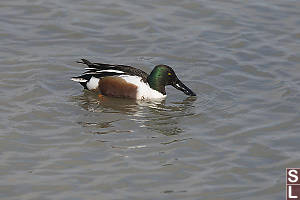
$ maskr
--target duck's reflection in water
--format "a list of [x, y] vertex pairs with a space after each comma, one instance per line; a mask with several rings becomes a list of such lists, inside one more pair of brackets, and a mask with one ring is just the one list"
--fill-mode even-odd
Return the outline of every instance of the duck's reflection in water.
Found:
[[[82, 108], [97, 114], [92, 116], [98, 118], [91, 120], [94, 122], [89, 122], [82, 120], [86, 122], [79, 122], [83, 126], [96, 126], [102, 129], [112, 127], [114, 123], [118, 123], [120, 127], [122, 123], [119, 121], [126, 120], [130, 120], [135, 122], [139, 128], [145, 128], [167, 135], [175, 135], [185, 131], [178, 126], [178, 125], [183, 117], [193, 115], [194, 113], [193, 104], [196, 98], [194, 97], [189, 97], [179, 100], [168, 102], [166, 100], [146, 101], [139, 101], [131, 99], [104, 97], [106, 96], [100, 97], [96, 94], [92, 92], [86, 91], [81, 95], [73, 97]], [[121, 127], [118, 128], [122, 131]]]

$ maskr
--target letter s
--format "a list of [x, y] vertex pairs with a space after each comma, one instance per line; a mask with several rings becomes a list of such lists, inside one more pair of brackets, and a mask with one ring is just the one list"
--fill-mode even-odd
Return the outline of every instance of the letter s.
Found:
[[288, 173], [289, 176], [288, 181], [292, 183], [296, 183], [298, 180], [298, 175], [296, 174], [298, 174], [297, 170], [289, 170]]

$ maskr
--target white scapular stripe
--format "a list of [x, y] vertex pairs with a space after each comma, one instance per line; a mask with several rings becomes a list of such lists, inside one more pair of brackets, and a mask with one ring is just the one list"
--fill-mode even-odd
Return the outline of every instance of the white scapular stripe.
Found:
[[98, 70], [96, 68], [92, 68], [88, 67], [89, 68], [83, 68], [86, 70]]
[[97, 73], [108, 72], [120, 73], [124, 73], [125, 72], [118, 70], [110, 69], [108, 70], [102, 70], [96, 71]]

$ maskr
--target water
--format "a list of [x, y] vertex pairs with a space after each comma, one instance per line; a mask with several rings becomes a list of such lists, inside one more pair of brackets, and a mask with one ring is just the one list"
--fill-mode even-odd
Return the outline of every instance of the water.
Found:
[[[249, 1], [219, 0], [185, 1], [140, 1], [128, 0], [124, 1], [18, 0], [1, 0], [0, 5], [0, 70], [0, 194], [1, 200], [61, 199], [65, 200], [88, 199], [207, 199], [244, 199], [285, 199], [285, 167], [300, 167], [300, 117], [299, 113], [300, 91], [300, 42], [300, 6], [297, 0]], [[197, 98], [189, 97], [171, 87], [167, 88], [168, 98], [163, 102], [139, 102], [121, 99], [99, 99], [95, 94], [83, 91], [81, 86], [68, 79], [83, 72], [83, 66], [74, 62], [82, 58], [97, 62], [132, 65], [149, 72], [157, 64], [166, 64], [172, 66], [182, 81], [198, 94]]]

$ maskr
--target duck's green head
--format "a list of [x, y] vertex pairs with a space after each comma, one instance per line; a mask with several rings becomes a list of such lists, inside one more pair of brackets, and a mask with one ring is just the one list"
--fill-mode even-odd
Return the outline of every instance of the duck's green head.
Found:
[[173, 69], [170, 67], [166, 65], [157, 65], [152, 71], [148, 77], [147, 80], [151, 88], [156, 90], [160, 92], [165, 95], [166, 94], [165, 90], [165, 86], [167, 85], [171, 85], [177, 89], [182, 91], [186, 94], [192, 96], [196, 96], [196, 94], [190, 89], [181, 82], [177, 77]]

